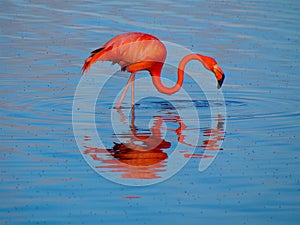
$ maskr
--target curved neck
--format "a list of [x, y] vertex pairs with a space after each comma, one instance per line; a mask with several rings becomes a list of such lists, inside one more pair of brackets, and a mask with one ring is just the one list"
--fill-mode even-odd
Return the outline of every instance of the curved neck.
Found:
[[198, 54], [191, 54], [184, 57], [183, 58], [180, 62], [178, 66], [177, 77], [178, 75], [177, 83], [172, 87], [166, 87], [161, 81], [161, 72], [163, 64], [159, 67], [154, 70], [150, 71], [152, 78], [153, 83], [159, 92], [170, 95], [176, 93], [181, 87], [183, 83], [184, 79], [184, 71], [185, 67], [189, 61], [193, 60], [197, 60], [200, 61], [205, 67], [204, 62], [202, 56]]

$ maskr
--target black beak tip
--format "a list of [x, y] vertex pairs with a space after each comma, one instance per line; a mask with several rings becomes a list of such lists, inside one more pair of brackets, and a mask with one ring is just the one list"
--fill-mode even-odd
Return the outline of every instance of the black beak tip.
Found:
[[224, 73], [222, 77], [219, 81], [218, 79], [218, 83], [217, 87], [219, 90], [222, 86], [223, 82], [225, 78], [225, 74]]

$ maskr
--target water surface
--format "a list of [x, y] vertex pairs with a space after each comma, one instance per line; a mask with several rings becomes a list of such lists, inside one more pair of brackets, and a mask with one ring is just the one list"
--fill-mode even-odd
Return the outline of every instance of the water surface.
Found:
[[[0, 107], [1, 123], [1, 183], [0, 194], [2, 201], [0, 208], [1, 224], [120, 224], [165, 224], [171, 222], [175, 224], [299, 224], [299, 120], [300, 116], [299, 101], [299, 14], [300, 4], [296, 1], [281, 1], [273, 0], [268, 2], [250, 1], [239, 2], [235, 1], [173, 1], [131, 2], [109, 1], [105, 2], [91, 1], [84, 4], [80, 1], [37, 3], [22, 1], [2, 2], [0, 18], [1, 28], [0, 50], [1, 70]], [[133, 187], [117, 184], [106, 179], [94, 171], [84, 159], [75, 141], [72, 124], [72, 106], [77, 85], [81, 78], [80, 69], [84, 60], [90, 52], [115, 35], [130, 31], [140, 31], [153, 34], [161, 39], [175, 43], [197, 52], [215, 57], [226, 74], [226, 79], [222, 88], [226, 106], [226, 114], [222, 120], [227, 122], [222, 144], [217, 147], [218, 154], [211, 166], [201, 173], [198, 168], [206, 147], [215, 147], [206, 141], [209, 134], [218, 134], [211, 125], [209, 106], [204, 95], [191, 79], [187, 79], [183, 87], [189, 90], [193, 97], [192, 102], [177, 102], [179, 106], [187, 109], [196, 106], [201, 126], [195, 127], [201, 134], [196, 144], [195, 154], [182, 169], [168, 180], [151, 186]], [[165, 141], [159, 153], [162, 166], [154, 170], [164, 170], [165, 158], [177, 144], [180, 136], [176, 131], [180, 126], [180, 119], [169, 103], [157, 98], [147, 98], [135, 105], [135, 123], [139, 136], [149, 136], [152, 128], [148, 126], [150, 120], [155, 129], [162, 120], [168, 127], [166, 137], [164, 125], [160, 127]], [[112, 85], [102, 93], [108, 101], [97, 101], [96, 124], [104, 138], [107, 149], [114, 149], [114, 140], [121, 148], [110, 123], [104, 123], [105, 112], [110, 109], [115, 91], [125, 85], [128, 77], [127, 73], [118, 73]], [[130, 118], [127, 122], [127, 135], [133, 127]], [[120, 151], [115, 153], [119, 158], [124, 155]], [[89, 139], [87, 135], [86, 140], [87, 154]], [[182, 157], [187, 154], [182, 147]], [[121, 174], [130, 175], [122, 170]]]

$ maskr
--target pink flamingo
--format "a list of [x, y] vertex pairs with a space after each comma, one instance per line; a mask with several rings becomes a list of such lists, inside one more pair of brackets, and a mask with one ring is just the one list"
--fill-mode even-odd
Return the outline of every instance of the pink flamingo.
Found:
[[145, 70], [149, 71], [154, 85], [159, 92], [170, 95], [175, 93], [180, 90], [184, 80], [184, 70], [187, 63], [192, 60], [199, 60], [207, 70], [213, 72], [218, 82], [218, 89], [222, 86], [225, 76], [222, 70], [214, 59], [208, 56], [204, 56], [199, 54], [190, 54], [186, 56], [180, 61], [177, 74], [178, 78], [177, 83], [172, 87], [167, 87], [162, 84], [161, 79], [161, 73], [167, 54], [166, 48], [160, 40], [152, 35], [138, 32], [128, 32], [114, 37], [101, 47], [91, 52], [91, 55], [86, 59], [81, 72], [87, 72], [94, 63], [99, 60], [104, 61], [111, 61], [114, 63], [118, 63], [121, 67], [122, 71], [127, 71], [131, 73], [130, 77], [120, 98], [115, 108], [120, 108], [123, 100], [130, 84], [132, 85], [132, 106], [134, 103], [134, 79], [135, 75], [138, 71]]

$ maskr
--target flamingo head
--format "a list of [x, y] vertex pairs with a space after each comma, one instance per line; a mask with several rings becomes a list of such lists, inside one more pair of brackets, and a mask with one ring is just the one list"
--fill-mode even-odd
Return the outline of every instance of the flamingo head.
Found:
[[216, 78], [218, 82], [218, 89], [221, 88], [222, 85], [225, 78], [225, 74], [224, 73], [220, 67], [217, 63], [216, 60], [210, 57], [206, 56], [201, 56], [204, 67], [214, 73]]

